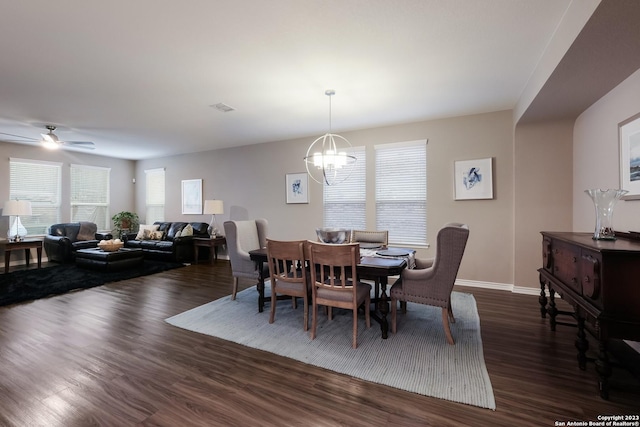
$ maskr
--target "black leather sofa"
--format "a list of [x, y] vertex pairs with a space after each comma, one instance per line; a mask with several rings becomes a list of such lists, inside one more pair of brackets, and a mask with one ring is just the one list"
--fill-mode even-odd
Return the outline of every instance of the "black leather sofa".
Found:
[[74, 223], [63, 223], [51, 225], [43, 241], [43, 245], [49, 261], [66, 263], [75, 261], [75, 254], [78, 249], [96, 248], [100, 240], [108, 240], [112, 238], [111, 233], [99, 233], [94, 231], [97, 227], [92, 223], [87, 223], [76, 222]]
[[[201, 222], [155, 222], [154, 225], [158, 225], [158, 231], [162, 233], [162, 238], [157, 240], [149, 239], [136, 240], [137, 233], [128, 233], [125, 243], [125, 248], [139, 248], [143, 250], [144, 258], [177, 262], [189, 262], [193, 261], [194, 252], [193, 237], [209, 237], [207, 230], [209, 224]], [[192, 236], [182, 236], [183, 229], [190, 223], [194, 231]]]

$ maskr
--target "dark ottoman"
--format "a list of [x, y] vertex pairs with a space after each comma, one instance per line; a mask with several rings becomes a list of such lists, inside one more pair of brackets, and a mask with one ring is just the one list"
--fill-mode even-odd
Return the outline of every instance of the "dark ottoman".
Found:
[[136, 248], [122, 248], [117, 251], [110, 252], [104, 251], [99, 248], [93, 248], [89, 249], [81, 249], [76, 252], [76, 264], [81, 267], [103, 270], [113, 271], [141, 265], [143, 261], [143, 250]]

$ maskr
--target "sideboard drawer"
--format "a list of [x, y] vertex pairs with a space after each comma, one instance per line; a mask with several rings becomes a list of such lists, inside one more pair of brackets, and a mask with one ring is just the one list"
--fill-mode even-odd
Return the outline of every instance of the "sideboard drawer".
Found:
[[581, 255], [580, 248], [565, 243], [560, 241], [553, 241], [551, 251], [553, 259], [553, 275], [560, 280], [571, 289], [580, 294], [582, 293], [581, 284], [579, 277], [579, 262]]

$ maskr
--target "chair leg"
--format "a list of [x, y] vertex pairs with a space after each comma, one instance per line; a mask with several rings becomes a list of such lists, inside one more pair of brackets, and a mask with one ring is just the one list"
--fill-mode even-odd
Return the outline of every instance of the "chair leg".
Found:
[[353, 331], [352, 346], [355, 350], [357, 347], [357, 334], [358, 314], [358, 307], [354, 307], [353, 312]]
[[397, 330], [397, 301], [395, 298], [391, 298], [391, 332], [395, 334]]
[[293, 309], [297, 309], [297, 297], [293, 296], [291, 297], [292, 299], [292, 307]]
[[238, 279], [237, 277], [233, 277], [233, 281], [232, 296], [232, 300], [235, 300], [238, 288]]
[[304, 316], [303, 314], [304, 320], [304, 325], [303, 327], [305, 332], [308, 331], [308, 324], [309, 310], [308, 299], [305, 295], [305, 297], [303, 297], [304, 311]]
[[317, 317], [317, 305], [315, 301], [315, 299], [312, 304], [312, 319], [311, 336], [311, 340], [315, 339], [316, 335]]
[[365, 304], [364, 308], [365, 314], [365, 320], [367, 328], [371, 328], [370, 313], [370, 309], [371, 305], [370, 296], [367, 296], [365, 300]]
[[271, 291], [271, 296], [270, 313], [269, 324], [274, 323], [277, 300], [277, 297], [275, 289], [275, 286], [272, 286]]
[[449, 300], [448, 307], [448, 313], [449, 319], [451, 323], [455, 323], [455, 318], [452, 310], [451, 303]]
[[455, 345], [455, 343], [450, 330], [449, 320], [448, 313], [448, 308], [443, 307], [442, 310], [442, 318], [444, 330], [446, 336], [447, 342], [451, 345]]

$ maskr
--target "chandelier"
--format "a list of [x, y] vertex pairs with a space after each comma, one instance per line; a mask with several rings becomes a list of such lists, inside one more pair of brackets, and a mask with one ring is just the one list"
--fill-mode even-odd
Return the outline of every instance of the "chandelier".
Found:
[[331, 132], [331, 97], [335, 94], [335, 90], [326, 90], [325, 93], [329, 98], [329, 132], [318, 138], [310, 145], [304, 158], [308, 174], [314, 181], [331, 186], [336, 185], [346, 180], [352, 174], [356, 161], [356, 157], [347, 152], [352, 147], [347, 139]]

